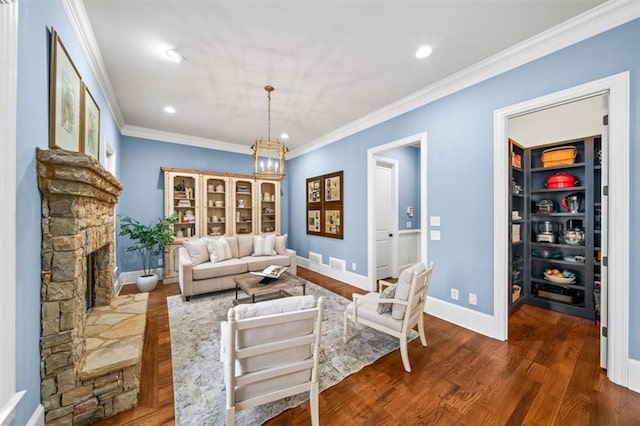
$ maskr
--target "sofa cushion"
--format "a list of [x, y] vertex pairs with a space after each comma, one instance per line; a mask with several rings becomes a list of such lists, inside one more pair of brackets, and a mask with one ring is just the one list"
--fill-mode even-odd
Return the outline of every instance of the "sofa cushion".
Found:
[[[406, 301], [409, 297], [410, 288], [414, 273], [419, 274], [427, 269], [424, 264], [425, 263], [419, 262], [404, 270], [400, 274], [396, 288], [395, 298]], [[405, 305], [394, 304], [392, 308], [392, 315], [394, 319], [403, 320], [406, 309]]]
[[232, 255], [230, 247], [225, 237], [222, 237], [216, 240], [209, 240], [208, 245], [208, 249], [210, 257], [210, 262], [215, 263], [226, 260], [231, 259]]
[[253, 236], [238, 236], [238, 257], [241, 258], [247, 256], [251, 256], [254, 252], [253, 248], [254, 240]]
[[275, 245], [274, 247], [276, 254], [281, 255], [285, 255], [286, 253], [286, 245], [288, 234], [283, 234], [285, 235], [277, 236], [275, 238]]
[[231, 253], [232, 257], [236, 258], [240, 258], [238, 251], [238, 237], [236, 236], [225, 236], [231, 250]]
[[268, 267], [272, 265], [285, 266], [290, 266], [290, 260], [289, 256], [277, 255], [273, 256], [263, 256], [257, 257], [249, 256], [239, 259], [246, 262], [249, 271], [261, 271]]
[[[402, 328], [402, 320], [394, 319], [389, 312], [381, 314], [378, 313], [378, 303], [374, 303], [380, 298], [380, 293], [371, 292], [363, 296], [364, 298], [370, 300], [370, 302], [359, 300], [357, 312], [359, 318], [366, 319], [393, 329], [399, 332]], [[346, 312], [349, 316], [353, 316], [354, 308], [354, 302], [352, 302], [347, 305]]]
[[254, 247], [253, 256], [271, 256], [276, 255], [275, 246], [275, 235], [268, 235], [264, 236], [254, 236]]
[[183, 246], [187, 251], [193, 266], [209, 261], [209, 252], [207, 248], [207, 241], [202, 239], [192, 239], [183, 241]]
[[207, 262], [193, 267], [193, 280], [200, 280], [221, 277], [231, 275], [241, 274], [247, 272], [247, 263], [238, 259], [231, 258], [231, 259], [226, 260], [215, 263]]

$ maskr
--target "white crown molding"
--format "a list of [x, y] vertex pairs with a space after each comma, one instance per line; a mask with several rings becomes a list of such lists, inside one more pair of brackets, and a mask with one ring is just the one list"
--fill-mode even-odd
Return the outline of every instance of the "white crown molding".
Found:
[[126, 125], [118, 103], [117, 98], [111, 84], [111, 80], [107, 71], [98, 45], [96, 40], [82, 1], [76, 0], [61, 0], [62, 4], [69, 19], [72, 27], [78, 38], [81, 46], [88, 59], [89, 64], [99, 84], [108, 105], [120, 129]]
[[384, 107], [358, 119], [292, 151], [287, 157], [291, 159], [332, 143], [400, 115], [505, 72], [621, 25], [640, 17], [640, 0], [623, 1], [611, 0], [569, 20], [454, 74]]
[[252, 155], [251, 149], [249, 145], [240, 145], [222, 141], [185, 135], [135, 126], [125, 125], [121, 130], [122, 135], [165, 142], [224, 151], [248, 155]]

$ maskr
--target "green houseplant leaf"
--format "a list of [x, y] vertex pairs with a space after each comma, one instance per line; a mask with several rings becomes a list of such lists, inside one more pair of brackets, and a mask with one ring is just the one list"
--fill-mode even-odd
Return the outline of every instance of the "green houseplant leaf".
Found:
[[151, 276], [151, 264], [153, 257], [162, 253], [164, 246], [170, 243], [174, 240], [174, 232], [173, 225], [178, 221], [178, 216], [174, 214], [163, 219], [159, 219], [157, 223], [146, 225], [141, 223], [137, 220], [127, 216], [121, 219], [119, 235], [127, 237], [134, 243], [127, 247], [126, 251], [135, 253], [139, 255], [142, 261], [144, 276]]

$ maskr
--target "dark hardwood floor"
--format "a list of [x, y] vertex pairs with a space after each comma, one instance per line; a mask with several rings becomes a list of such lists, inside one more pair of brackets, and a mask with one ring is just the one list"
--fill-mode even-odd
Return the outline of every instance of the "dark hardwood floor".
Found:
[[[428, 315], [424, 315], [428, 344], [427, 348], [422, 347], [417, 338], [409, 344], [409, 356], [412, 367], [412, 373], [404, 373], [399, 351], [391, 353], [320, 394], [320, 422], [325, 425], [393, 425], [397, 424], [420, 425], [454, 424], [469, 425], [640, 425], [640, 394], [608, 382], [605, 371], [599, 368], [598, 329], [593, 322], [529, 306], [524, 306], [511, 316], [509, 326], [509, 342], [501, 342], [474, 333]], [[100, 425], [157, 425], [174, 424], [171, 352], [166, 297], [180, 292], [177, 283], [159, 287], [150, 293], [139, 403], [136, 408], [102, 421]], [[352, 293], [362, 291], [343, 283], [299, 267], [298, 275], [350, 299]], [[308, 401], [270, 420], [266, 425], [306, 425], [310, 423]], [[135, 292], [135, 286], [127, 286], [123, 293]]]

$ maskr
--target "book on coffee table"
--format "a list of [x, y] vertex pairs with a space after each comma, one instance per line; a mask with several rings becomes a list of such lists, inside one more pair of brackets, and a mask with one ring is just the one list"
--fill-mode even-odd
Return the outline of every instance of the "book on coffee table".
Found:
[[250, 272], [251, 274], [261, 276], [267, 278], [273, 279], [277, 279], [289, 268], [285, 266], [271, 265], [262, 271]]

